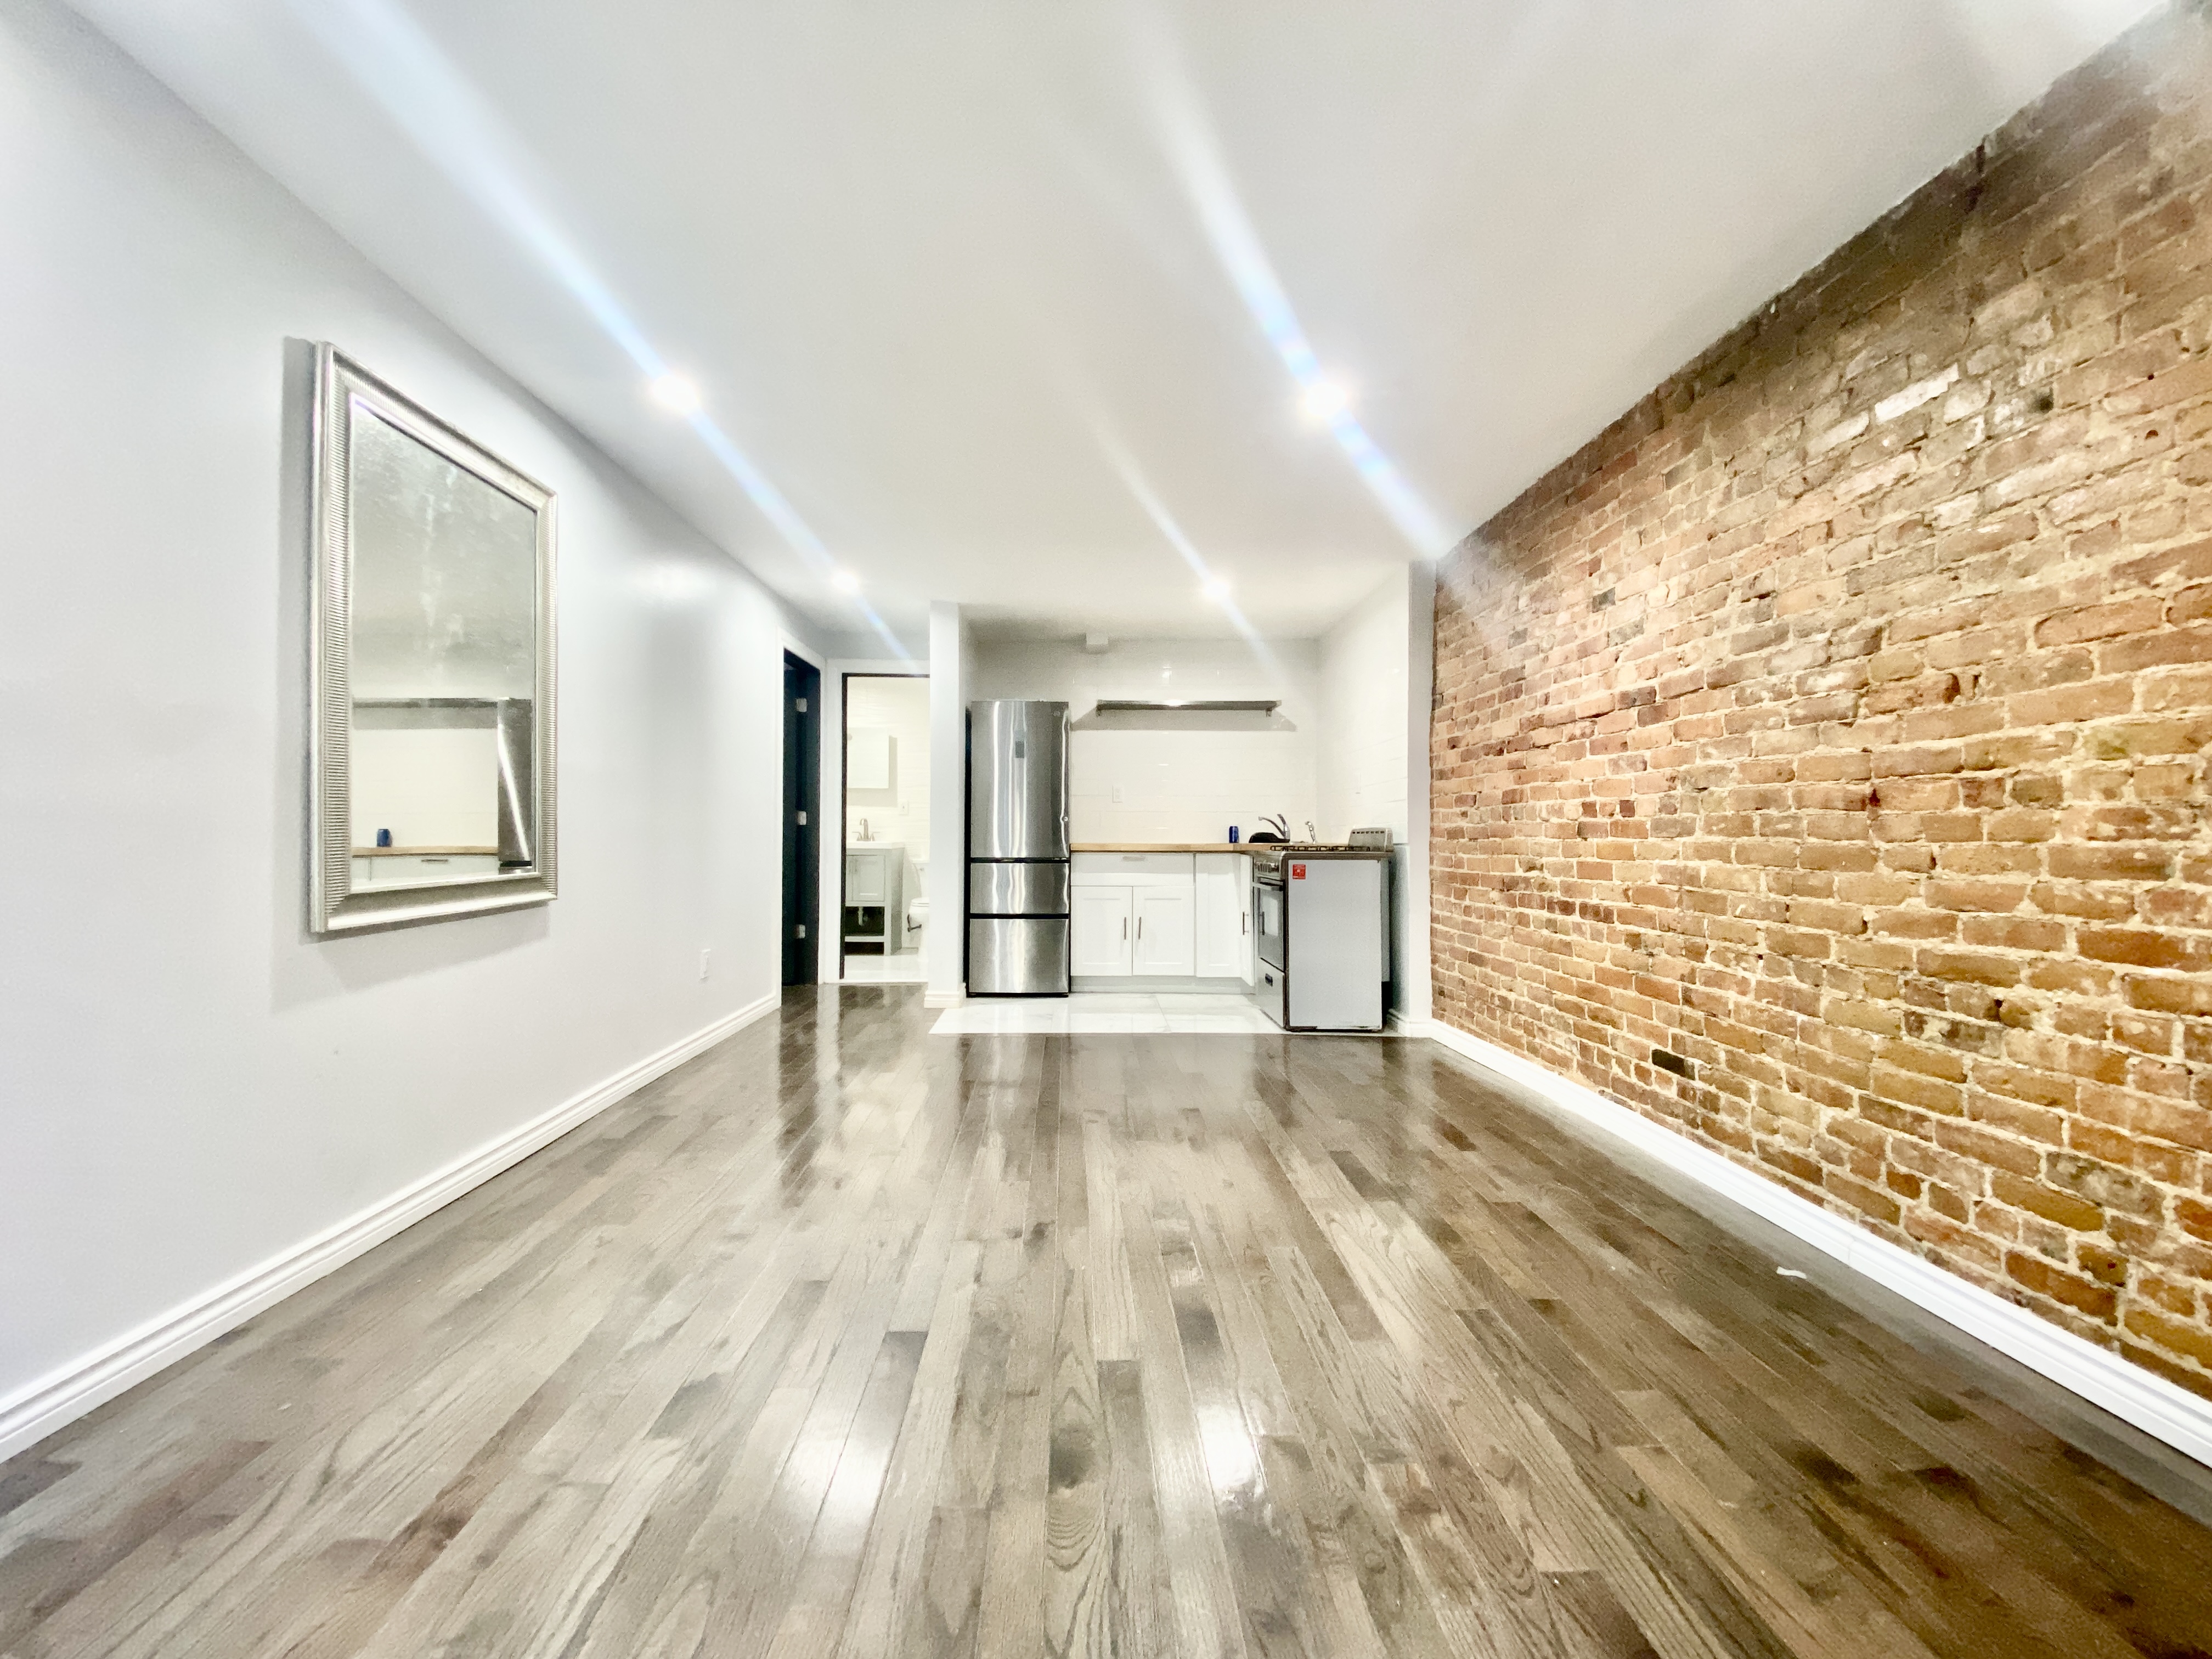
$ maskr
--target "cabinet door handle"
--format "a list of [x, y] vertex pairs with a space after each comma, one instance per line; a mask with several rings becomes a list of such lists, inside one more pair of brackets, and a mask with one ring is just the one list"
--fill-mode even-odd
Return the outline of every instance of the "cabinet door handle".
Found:
[[1240, 937], [1249, 933], [1249, 914], [1240, 912]]
[[1121, 932], [1122, 939], [1126, 941], [1128, 937], [1128, 921], [1126, 916], [1121, 919]]
[[1138, 938], [1141, 940], [1142, 933], [1142, 919], [1141, 915], [1138, 918], [1137, 924], [1137, 929]]

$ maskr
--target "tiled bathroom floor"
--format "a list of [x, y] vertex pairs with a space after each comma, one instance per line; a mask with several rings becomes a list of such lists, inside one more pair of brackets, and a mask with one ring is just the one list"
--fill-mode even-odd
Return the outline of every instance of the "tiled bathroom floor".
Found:
[[854, 952], [848, 954], [844, 960], [844, 981], [848, 983], [926, 983], [927, 969], [919, 950], [885, 956]]

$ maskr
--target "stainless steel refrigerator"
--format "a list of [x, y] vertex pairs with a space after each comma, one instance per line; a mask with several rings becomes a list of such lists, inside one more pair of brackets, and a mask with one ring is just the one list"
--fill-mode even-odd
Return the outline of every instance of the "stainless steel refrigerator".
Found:
[[1051, 702], [984, 701], [969, 704], [968, 899], [967, 991], [978, 996], [1065, 996], [1070, 989], [1070, 852], [1067, 831], [1067, 704]]

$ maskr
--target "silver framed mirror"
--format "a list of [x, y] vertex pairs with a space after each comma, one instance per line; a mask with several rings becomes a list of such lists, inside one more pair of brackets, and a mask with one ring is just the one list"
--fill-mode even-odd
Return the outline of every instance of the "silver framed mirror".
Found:
[[309, 655], [313, 702], [309, 765], [309, 928], [318, 937], [500, 911], [548, 902], [556, 895], [555, 495], [325, 344], [318, 345], [311, 434], [313, 580]]

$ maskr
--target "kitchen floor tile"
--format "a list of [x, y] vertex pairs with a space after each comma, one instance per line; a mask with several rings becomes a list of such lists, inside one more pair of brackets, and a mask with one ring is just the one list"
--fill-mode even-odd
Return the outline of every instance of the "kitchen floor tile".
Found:
[[1218, 1012], [1170, 1013], [1166, 1018], [1166, 1029], [1173, 1033], [1267, 1035], [1278, 1034], [1277, 1028], [1256, 1010], [1247, 1010], [1241, 1013]]

